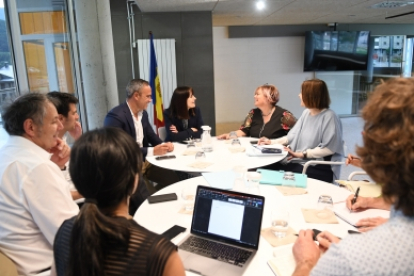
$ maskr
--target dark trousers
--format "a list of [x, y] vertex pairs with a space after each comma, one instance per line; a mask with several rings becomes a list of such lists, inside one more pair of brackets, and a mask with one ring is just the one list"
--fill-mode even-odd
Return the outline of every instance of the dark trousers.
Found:
[[[317, 164], [319, 165], [312, 165], [308, 166], [306, 173], [307, 177], [330, 183], [334, 182], [333, 181], [333, 173], [332, 169], [330, 165], [321, 165]], [[283, 164], [279, 163], [275, 163], [265, 167], [267, 169], [276, 170], [280, 170], [289, 171], [297, 173], [302, 173], [303, 167], [303, 165], [296, 163], [291, 163]]]

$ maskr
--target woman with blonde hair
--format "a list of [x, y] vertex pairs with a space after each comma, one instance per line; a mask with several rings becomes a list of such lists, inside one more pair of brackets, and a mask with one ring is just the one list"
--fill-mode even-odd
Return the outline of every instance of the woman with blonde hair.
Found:
[[[296, 118], [288, 110], [284, 109], [277, 105], [280, 95], [278, 89], [273, 85], [266, 84], [256, 88], [254, 96], [256, 108], [250, 111], [244, 121], [239, 130], [235, 131], [238, 137], [246, 136], [259, 138], [261, 137], [265, 137], [272, 139], [278, 138], [286, 135], [296, 122]], [[229, 139], [229, 133], [218, 136], [218, 139]]]

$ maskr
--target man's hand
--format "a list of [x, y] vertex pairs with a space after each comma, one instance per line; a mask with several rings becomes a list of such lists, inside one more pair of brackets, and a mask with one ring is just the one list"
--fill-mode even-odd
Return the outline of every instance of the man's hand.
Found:
[[171, 125], [170, 127], [170, 131], [174, 133], [178, 133], [177, 129], [176, 129], [175, 125]]
[[308, 275], [312, 269], [316, 264], [320, 256], [320, 250], [316, 244], [313, 240], [313, 231], [308, 229], [309, 230], [301, 230], [299, 233], [298, 238], [295, 243], [292, 250], [296, 261], [296, 267], [295, 271], [293, 275]]
[[197, 132], [199, 130], [195, 128], [191, 128], [191, 129], [193, 132]]
[[170, 142], [166, 142], [168, 143], [164, 143], [168, 146], [168, 152], [172, 152], [174, 149], [174, 144]]
[[329, 248], [332, 243], [339, 243], [340, 241], [340, 239], [334, 235], [327, 231], [323, 231], [317, 236], [317, 240], [319, 243], [319, 247], [322, 252], [326, 252]]
[[68, 132], [71, 137], [76, 141], [82, 134], [82, 130], [80, 122], [77, 121], [75, 125], [75, 128], [73, 130], [69, 131]]
[[345, 161], [346, 165], [349, 165], [350, 164], [357, 167], [361, 167], [361, 159], [358, 157], [351, 154], [350, 153]]
[[359, 227], [358, 231], [362, 232], [366, 232], [388, 221], [389, 220], [381, 217], [375, 217], [373, 218], [367, 218], [359, 220], [356, 224], [357, 227]]
[[158, 155], [162, 155], [166, 154], [169, 150], [170, 146], [169, 147], [168, 143], [162, 143], [164, 144], [160, 144], [156, 146], [155, 145], [153, 152], [154, 156]]
[[52, 153], [50, 160], [55, 163], [62, 169], [66, 166], [65, 165], [69, 159], [70, 155], [70, 149], [68, 145], [61, 139], [57, 137], [57, 145], [49, 150], [50, 153]]

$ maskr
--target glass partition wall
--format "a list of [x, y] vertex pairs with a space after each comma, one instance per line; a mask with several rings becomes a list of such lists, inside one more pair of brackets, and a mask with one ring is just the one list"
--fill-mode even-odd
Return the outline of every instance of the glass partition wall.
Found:
[[[84, 108], [84, 103], [81, 88], [80, 64], [78, 56], [78, 48], [76, 38], [75, 10], [73, 0], [0, 0], [0, 104], [16, 96], [32, 92], [46, 93], [54, 91], [73, 93], [79, 100], [78, 110], [80, 114], [82, 125], [86, 125], [86, 119], [81, 115]], [[10, 50], [6, 53], [5, 46], [10, 45]], [[3, 129], [0, 136], [4, 134]]]
[[394, 36], [370, 36], [370, 46], [368, 60], [368, 69], [365, 71], [350, 71], [328, 72], [315, 72], [315, 77], [323, 80], [327, 83], [330, 93], [332, 102], [331, 107], [339, 116], [356, 116], [365, 104], [369, 96], [369, 92], [374, 90], [375, 86], [390, 78], [401, 77], [410, 77], [414, 76], [413, 63], [413, 42], [414, 38], [400, 35]]

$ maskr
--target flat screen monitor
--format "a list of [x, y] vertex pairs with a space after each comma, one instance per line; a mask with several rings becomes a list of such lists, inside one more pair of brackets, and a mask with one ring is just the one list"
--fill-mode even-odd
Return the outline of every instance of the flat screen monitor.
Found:
[[310, 31], [305, 33], [305, 46], [304, 71], [344, 71], [367, 70], [368, 57], [369, 41], [370, 31]]

